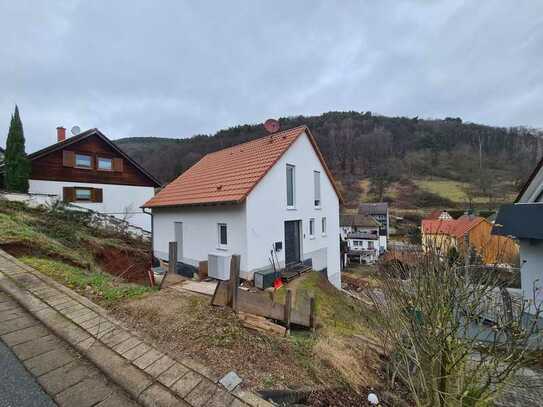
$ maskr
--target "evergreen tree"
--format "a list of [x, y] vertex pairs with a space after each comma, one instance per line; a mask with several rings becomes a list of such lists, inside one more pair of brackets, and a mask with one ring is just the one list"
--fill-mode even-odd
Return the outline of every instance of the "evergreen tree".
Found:
[[19, 114], [18, 106], [15, 106], [15, 111], [11, 118], [10, 126], [6, 143], [6, 148], [4, 160], [4, 184], [6, 189], [10, 191], [23, 192], [27, 192], [29, 187], [29, 180], [31, 167], [25, 151], [25, 141], [22, 123]]

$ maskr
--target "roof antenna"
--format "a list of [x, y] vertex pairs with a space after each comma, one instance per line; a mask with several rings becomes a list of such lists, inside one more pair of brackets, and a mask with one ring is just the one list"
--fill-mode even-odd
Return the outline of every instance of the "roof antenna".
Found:
[[280, 126], [278, 121], [274, 119], [267, 119], [264, 124], [264, 127], [267, 132], [270, 133], [270, 142], [274, 141], [273, 140], [273, 133], [275, 133], [279, 130]]

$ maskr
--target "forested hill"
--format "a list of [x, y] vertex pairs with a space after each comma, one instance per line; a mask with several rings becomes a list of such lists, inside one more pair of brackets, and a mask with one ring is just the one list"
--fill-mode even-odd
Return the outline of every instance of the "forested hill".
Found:
[[[379, 116], [366, 112], [329, 112], [319, 116], [279, 118], [281, 130], [304, 124], [309, 126], [334, 175], [341, 184], [348, 204], [355, 205], [359, 200], [378, 199], [390, 200], [396, 207], [429, 207], [475, 205], [492, 207], [497, 202], [510, 200], [543, 153], [543, 141], [539, 132], [522, 128], [500, 128], [464, 122], [459, 118], [448, 118], [441, 120]], [[162, 181], [169, 181], [193, 164], [205, 154], [265, 135], [263, 125], [241, 125], [220, 131], [213, 135], [199, 135], [186, 139], [173, 139], [146, 137], [120, 139], [116, 143]]]

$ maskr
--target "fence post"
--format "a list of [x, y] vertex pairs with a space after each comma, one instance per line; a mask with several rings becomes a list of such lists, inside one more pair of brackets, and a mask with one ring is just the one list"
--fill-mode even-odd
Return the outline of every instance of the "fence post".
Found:
[[470, 262], [471, 250], [469, 242], [469, 237], [468, 233], [464, 233], [464, 245], [465, 251], [464, 249], [465, 255], [465, 274], [464, 276], [466, 283], [470, 284], [469, 283], [469, 272]]
[[238, 292], [240, 279], [239, 275], [240, 271], [240, 255], [232, 255], [231, 261], [230, 276], [230, 284], [232, 303], [232, 307], [235, 312], [239, 311], [238, 310]]
[[315, 330], [316, 320], [316, 312], [315, 299], [312, 295], [309, 300], [310, 302], [310, 312], [309, 321], [310, 329], [314, 332]]
[[292, 293], [291, 289], [287, 289], [286, 296], [286, 298], [284, 312], [285, 313], [284, 318], [287, 324], [287, 333], [290, 333], [291, 318], [292, 304]]
[[159, 290], [163, 288], [162, 287], [169, 273], [175, 274], [176, 265], [177, 261], [177, 242], [175, 241], [171, 241], [173, 242], [169, 242], [168, 263], [168, 268], [163, 277], [161, 281], [159, 286]]

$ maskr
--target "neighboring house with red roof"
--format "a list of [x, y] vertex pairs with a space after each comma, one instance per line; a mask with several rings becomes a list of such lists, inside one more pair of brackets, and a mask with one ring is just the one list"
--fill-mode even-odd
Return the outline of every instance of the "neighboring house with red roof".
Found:
[[57, 142], [47, 147], [28, 155], [31, 165], [31, 173], [29, 181], [29, 194], [47, 194], [65, 202], [123, 219], [133, 225], [151, 231], [151, 217], [139, 208], [153, 196], [160, 183], [150, 174], [97, 129], [90, 129], [66, 139], [66, 130], [62, 127], [57, 127]]
[[438, 219], [423, 219], [421, 228], [422, 236], [422, 245], [424, 251], [436, 250], [445, 256], [453, 246], [460, 252], [464, 251], [464, 241], [467, 238], [471, 248], [475, 250], [484, 264], [508, 263], [511, 264], [515, 259], [518, 254], [518, 247], [512, 239], [491, 235], [492, 225], [489, 221], [481, 217], [470, 215], [464, 215], [457, 219], [442, 220]]
[[340, 194], [315, 140], [306, 126], [300, 126], [208, 154], [173, 181], [143, 206], [152, 210], [153, 230], [153, 250], [155, 257], [166, 260], [168, 256], [168, 242], [177, 241], [178, 257], [183, 266], [197, 267], [200, 261], [208, 260], [209, 255], [219, 253], [226, 257], [235, 254], [241, 255], [240, 271], [243, 278], [251, 279], [254, 272], [271, 268], [271, 250], [276, 255], [281, 266], [312, 262], [313, 270], [326, 271], [329, 280], [336, 286], [340, 286], [339, 208]]

